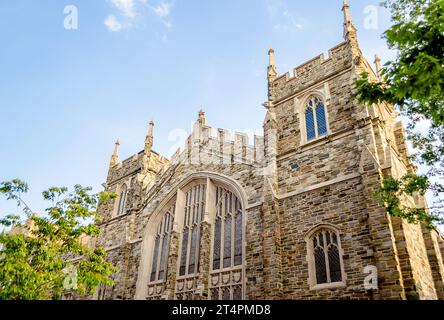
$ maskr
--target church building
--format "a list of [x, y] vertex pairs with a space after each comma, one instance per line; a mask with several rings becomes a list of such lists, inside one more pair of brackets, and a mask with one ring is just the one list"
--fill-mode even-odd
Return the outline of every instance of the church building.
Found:
[[[107, 250], [109, 259], [118, 269], [113, 287], [100, 287], [93, 299], [247, 300], [268, 299], [444, 299], [444, 237], [437, 231], [390, 216], [374, 195], [384, 178], [399, 177], [416, 169], [409, 159], [404, 127], [393, 106], [385, 103], [370, 105], [359, 104], [355, 96], [354, 82], [366, 71], [373, 82], [380, 78], [381, 63], [377, 57], [375, 71], [362, 54], [348, 4], [344, 0], [344, 41], [329, 50], [328, 58], [321, 54], [295, 68], [292, 73], [278, 74], [273, 49], [269, 50], [268, 81], [268, 99], [263, 105], [267, 110], [263, 125], [263, 135], [249, 140], [248, 135], [210, 127], [204, 112], [200, 112], [186, 144], [169, 159], [153, 150], [154, 122], [149, 123], [144, 150], [121, 162], [118, 157], [119, 141], [115, 146], [104, 191], [117, 193], [116, 200], [99, 206], [101, 233], [96, 243]], [[403, 199], [409, 207], [427, 205], [420, 195]]]

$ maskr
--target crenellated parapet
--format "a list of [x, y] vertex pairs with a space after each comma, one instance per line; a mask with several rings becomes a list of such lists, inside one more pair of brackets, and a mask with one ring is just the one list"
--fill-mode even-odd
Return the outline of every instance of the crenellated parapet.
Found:
[[328, 51], [328, 58], [321, 54], [294, 68], [292, 74], [287, 72], [279, 76], [277, 75], [273, 49], [269, 51], [270, 59], [268, 70], [268, 83], [269, 101], [273, 101], [275, 104], [284, 100], [291, 95], [302, 91], [318, 83], [329, 79], [349, 70], [353, 71], [351, 81], [357, 79], [362, 72], [367, 72], [371, 81], [379, 79], [381, 68], [380, 59], [376, 58], [375, 62], [377, 67], [376, 73], [365, 58], [359, 46], [357, 36], [357, 30], [350, 13], [350, 8], [347, 1], [343, 1], [344, 23], [344, 41]]
[[162, 156], [154, 151], [150, 151], [148, 158], [143, 150], [129, 158], [110, 167], [108, 176], [107, 181], [108, 184], [118, 181], [137, 174], [156, 174], [163, 167], [169, 163], [168, 159]]
[[264, 158], [264, 139], [260, 136], [255, 136], [253, 144], [250, 144], [248, 135], [246, 133], [238, 132], [233, 133], [228, 130], [222, 129], [215, 129], [207, 125], [202, 125], [198, 120], [193, 128], [193, 132], [187, 138], [183, 149], [178, 149], [172, 157], [171, 162], [172, 165], [179, 164], [189, 164], [193, 165], [202, 164], [227, 165], [239, 164], [262, 165]]
[[292, 75], [288, 72], [276, 78], [271, 84], [271, 92], [272, 98], [275, 103], [295, 93], [310, 87], [317, 83], [329, 78], [343, 71], [352, 67], [352, 58], [348, 42], [344, 42], [329, 50], [329, 55], [327, 59], [321, 54], [314, 58], [294, 68]]

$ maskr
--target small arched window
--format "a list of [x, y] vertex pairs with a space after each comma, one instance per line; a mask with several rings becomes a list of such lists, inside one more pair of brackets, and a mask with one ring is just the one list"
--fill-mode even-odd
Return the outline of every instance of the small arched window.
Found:
[[308, 100], [306, 105], [305, 112], [305, 124], [307, 141], [310, 141], [326, 135], [327, 135], [327, 126], [326, 109], [324, 104], [322, 100], [315, 96], [311, 96]]
[[339, 235], [334, 229], [324, 227], [317, 230], [308, 238], [308, 250], [310, 281], [311, 286], [324, 285], [332, 285], [330, 286], [342, 285], [346, 282], [344, 280], [342, 253]]
[[119, 216], [123, 214], [124, 214], [125, 210], [127, 195], [127, 186], [123, 184], [119, 199], [119, 204], [117, 214]]

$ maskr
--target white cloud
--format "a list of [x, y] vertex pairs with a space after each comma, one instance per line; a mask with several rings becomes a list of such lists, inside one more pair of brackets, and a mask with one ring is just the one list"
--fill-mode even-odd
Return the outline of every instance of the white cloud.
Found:
[[274, 32], [294, 32], [299, 31], [304, 29], [301, 19], [297, 19], [294, 13], [288, 10], [286, 4], [281, 0], [265, 0], [265, 8], [268, 14], [271, 23], [272, 23]]
[[131, 27], [133, 21], [137, 15], [136, 5], [135, 0], [108, 0], [111, 4], [117, 11], [116, 15], [108, 15], [104, 22], [104, 23], [108, 30], [114, 32], [118, 32], [124, 29], [127, 29]]
[[162, 18], [165, 18], [169, 16], [171, 12], [173, 5], [172, 3], [161, 1], [160, 3], [154, 6], [151, 6], [151, 7], [155, 14]]
[[265, 6], [267, 11], [269, 15], [274, 17], [277, 16], [284, 6], [283, 2], [280, 0], [265, 0]]
[[[169, 29], [172, 28], [172, 23], [170, 19], [169, 18], [171, 14], [173, 7], [173, 3], [162, 0], [156, 5], [148, 5], [148, 6], [153, 12], [156, 15], [161, 19], [165, 27]], [[148, 0], [139, 0], [145, 2]]]
[[132, 18], [136, 16], [136, 10], [134, 0], [111, 0], [112, 4], [119, 10], [122, 15], [127, 17]]
[[111, 14], [105, 19], [104, 23], [108, 30], [114, 32], [118, 32], [124, 29], [129, 29], [134, 26], [139, 19], [144, 13], [143, 9], [152, 11], [160, 19], [164, 26], [168, 29], [172, 28], [172, 23], [170, 17], [174, 3], [163, 0], [158, 1], [156, 5], [149, 4], [150, 2], [155, 0], [107, 0], [110, 5], [115, 10], [114, 14]]
[[172, 22], [170, 21], [164, 21], [164, 23], [165, 27], [169, 29], [172, 28]]
[[116, 32], [121, 31], [123, 28], [123, 26], [121, 22], [119, 22], [117, 18], [113, 15], [109, 15], [105, 20], [104, 23], [106, 27], [107, 27], [109, 31]]

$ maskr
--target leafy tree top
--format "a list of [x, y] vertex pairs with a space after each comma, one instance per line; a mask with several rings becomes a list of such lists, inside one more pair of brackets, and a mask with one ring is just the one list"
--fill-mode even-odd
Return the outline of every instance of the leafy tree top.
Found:
[[[105, 260], [106, 254], [104, 248], [91, 246], [84, 242], [85, 238], [97, 236], [99, 232], [98, 227], [90, 221], [98, 221], [99, 217], [96, 210], [99, 202], [107, 202], [116, 195], [107, 193], [91, 194], [91, 189], [76, 185], [70, 193], [67, 188], [50, 188], [42, 193], [44, 199], [50, 202], [50, 206], [46, 210], [44, 215], [35, 214], [23, 199], [23, 195], [28, 191], [28, 185], [20, 180], [16, 180], [0, 183], [0, 192], [9, 200], [15, 200], [28, 219], [23, 223], [18, 215], [8, 215], [0, 220], [0, 224], [4, 226], [12, 226], [17, 232], [1, 232], [0, 237], [0, 299], [60, 299], [65, 292], [76, 292], [82, 294], [89, 294], [94, 293], [98, 285], [113, 285], [112, 280], [108, 277], [117, 270]], [[69, 260], [75, 256], [74, 262]]]

